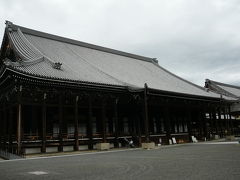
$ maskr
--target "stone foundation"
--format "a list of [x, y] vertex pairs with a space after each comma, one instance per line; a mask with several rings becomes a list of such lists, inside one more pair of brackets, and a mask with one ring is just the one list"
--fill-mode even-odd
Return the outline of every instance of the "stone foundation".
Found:
[[214, 139], [216, 140], [220, 139], [220, 136], [218, 135], [214, 135]]
[[226, 140], [230, 140], [231, 141], [235, 140], [235, 136], [229, 135], [231, 136], [226, 136]]
[[110, 148], [110, 143], [99, 143], [97, 144], [96, 145], [96, 149], [99, 150], [109, 150]]
[[143, 143], [141, 144], [143, 149], [154, 149], [155, 147], [155, 143], [154, 142], [151, 142], [147, 143]]
[[51, 153], [58, 152], [58, 147], [46, 147], [46, 151], [47, 153]]
[[36, 154], [41, 153], [41, 148], [26, 148], [25, 150], [25, 154]]
[[74, 150], [73, 146], [63, 146], [63, 152], [67, 152], [72, 151]]

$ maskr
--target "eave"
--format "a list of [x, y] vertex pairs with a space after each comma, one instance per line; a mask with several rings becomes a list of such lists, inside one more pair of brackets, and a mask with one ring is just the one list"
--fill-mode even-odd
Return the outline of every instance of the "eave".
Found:
[[[11, 74], [12, 74], [14, 78], [18, 79], [21, 81], [29, 82], [35, 84], [48, 85], [52, 86], [65, 87], [80, 89], [96, 90], [103, 91], [133, 93], [141, 93], [145, 90], [142, 88], [140, 88], [136, 90], [132, 90], [132, 88], [125, 86], [119, 86], [92, 82], [76, 81], [65, 79], [54, 78], [48, 77], [43, 77], [30, 74], [26, 74], [25, 72], [21, 72], [10, 67], [7, 67], [6, 70], [7, 71]], [[188, 94], [171, 92], [169, 91], [165, 91], [154, 89], [149, 88], [148, 91], [148, 95], [152, 96], [173, 98], [185, 100], [203, 101], [208, 102], [220, 102], [225, 101], [224, 99], [211, 97], [200, 96]]]

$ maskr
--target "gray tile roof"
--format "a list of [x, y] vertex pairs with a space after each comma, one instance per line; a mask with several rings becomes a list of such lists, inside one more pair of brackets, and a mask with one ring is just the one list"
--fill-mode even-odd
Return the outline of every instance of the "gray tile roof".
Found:
[[[212, 92], [208, 92], [203, 88], [185, 80], [171, 73], [158, 65], [156, 60], [149, 58], [123, 52], [102, 47], [81, 42], [56, 36], [17, 26], [12, 24], [9, 35], [14, 47], [20, 55], [23, 60], [15, 63], [10, 63], [12, 68], [29, 74], [50, 78], [56, 78], [74, 81], [81, 81], [93, 83], [97, 83], [124, 86], [134, 88], [144, 88], [144, 84], [147, 83], [149, 88], [163, 91], [167, 91], [192, 95], [219, 98], [220, 96]], [[58, 62], [63, 63], [60, 70], [53, 68], [54, 63]]]
[[240, 88], [239, 86], [229, 85], [231, 84], [226, 84], [219, 82], [207, 79], [206, 82], [206, 86], [210, 89], [211, 89], [217, 93], [225, 95], [229, 97], [238, 98], [240, 98]]
[[227, 86], [219, 85], [219, 87], [220, 87], [226, 91], [230, 92], [230, 93], [235, 95], [235, 96], [240, 98], [240, 87], [235, 87]]

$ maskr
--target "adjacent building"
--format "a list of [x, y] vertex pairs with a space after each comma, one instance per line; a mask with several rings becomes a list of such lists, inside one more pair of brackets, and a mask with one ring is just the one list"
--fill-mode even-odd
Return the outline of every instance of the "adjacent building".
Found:
[[205, 87], [216, 93], [220, 94], [220, 95], [225, 96], [236, 99], [234, 100], [233, 100], [229, 110], [231, 115], [234, 116], [235, 121], [233, 121], [234, 133], [240, 135], [240, 87], [232, 85], [219, 82], [214, 81], [212, 80], [206, 79], [205, 83]]

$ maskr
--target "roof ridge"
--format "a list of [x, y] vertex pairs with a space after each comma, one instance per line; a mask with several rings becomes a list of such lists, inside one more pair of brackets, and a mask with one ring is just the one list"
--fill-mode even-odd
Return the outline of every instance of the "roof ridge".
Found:
[[18, 30], [16, 29], [20, 28], [22, 32], [27, 34], [45, 38], [57, 41], [68, 43], [80, 46], [105, 52], [114, 54], [128, 57], [149, 62], [153, 62], [157, 63], [158, 62], [156, 58], [151, 58], [130, 53], [122, 51], [109, 48], [92, 44], [76, 40], [60, 36], [52, 34], [47, 33], [45, 32], [39, 31], [21, 26], [12, 23], [13, 22], [7, 21], [6, 20], [6, 24], [9, 23], [11, 23], [11, 26], [13, 30]]

